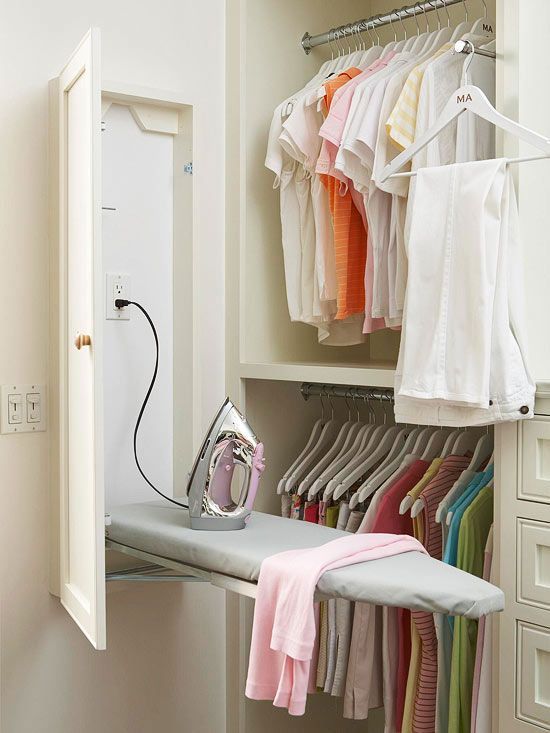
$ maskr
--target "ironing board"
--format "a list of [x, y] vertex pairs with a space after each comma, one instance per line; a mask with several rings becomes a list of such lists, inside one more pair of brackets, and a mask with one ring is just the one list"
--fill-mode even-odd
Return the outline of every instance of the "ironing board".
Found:
[[[346, 532], [306, 522], [301, 522], [254, 511], [245, 529], [234, 531], [199, 531], [190, 529], [188, 512], [163, 501], [118, 506], [110, 512], [111, 523], [106, 529], [106, 547], [152, 562], [164, 568], [180, 571], [250, 597], [255, 597], [261, 563], [265, 558], [282, 551], [318, 546], [340, 537], [349, 536]], [[326, 572], [318, 582], [317, 591], [321, 598], [336, 598], [463, 616], [474, 619], [504, 609], [504, 594], [500, 589], [485, 581], [420, 553], [411, 552], [358, 564]]]

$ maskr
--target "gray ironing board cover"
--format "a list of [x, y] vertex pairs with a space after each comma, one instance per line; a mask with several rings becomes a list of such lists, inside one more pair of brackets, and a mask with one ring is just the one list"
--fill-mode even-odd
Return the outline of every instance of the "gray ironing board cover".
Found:
[[[283, 551], [318, 546], [348, 534], [343, 531], [253, 511], [246, 529], [234, 531], [199, 531], [190, 529], [188, 512], [162, 501], [116, 507], [110, 512], [111, 524], [105, 530], [109, 539], [129, 547], [196, 567], [250, 581], [257, 581], [262, 561], [267, 557]], [[504, 594], [499, 588], [483, 580], [420, 553], [412, 552], [358, 564], [326, 572], [316, 586], [323, 595], [351, 600], [476, 618], [504, 609]]]

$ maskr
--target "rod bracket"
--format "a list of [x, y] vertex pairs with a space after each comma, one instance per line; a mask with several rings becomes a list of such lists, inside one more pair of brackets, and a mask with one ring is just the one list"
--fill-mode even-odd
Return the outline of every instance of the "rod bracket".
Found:
[[311, 50], [310, 40], [312, 36], [306, 31], [303, 36], [301, 40], [301, 44], [303, 49], [307, 56], [310, 54]]

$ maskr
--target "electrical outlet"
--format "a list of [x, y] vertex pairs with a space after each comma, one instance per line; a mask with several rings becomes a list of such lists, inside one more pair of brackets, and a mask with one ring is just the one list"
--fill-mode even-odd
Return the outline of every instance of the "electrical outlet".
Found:
[[130, 320], [130, 307], [119, 309], [115, 307], [115, 299], [120, 298], [130, 300], [131, 296], [130, 286], [131, 284], [130, 276], [126, 274], [112, 273], [107, 273], [106, 278], [106, 320]]

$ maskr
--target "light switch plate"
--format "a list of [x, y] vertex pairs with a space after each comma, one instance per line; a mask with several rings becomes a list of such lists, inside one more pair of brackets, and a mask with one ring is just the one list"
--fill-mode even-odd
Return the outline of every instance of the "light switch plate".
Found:
[[[20, 384], [13, 383], [1, 386], [0, 415], [0, 432], [4, 434], [30, 432], [42, 432], [46, 430], [47, 405], [46, 400], [46, 386], [41, 384]], [[21, 400], [21, 422], [10, 422], [10, 395], [17, 395]], [[30, 403], [35, 406], [33, 410], [28, 409], [28, 396], [30, 396]]]

